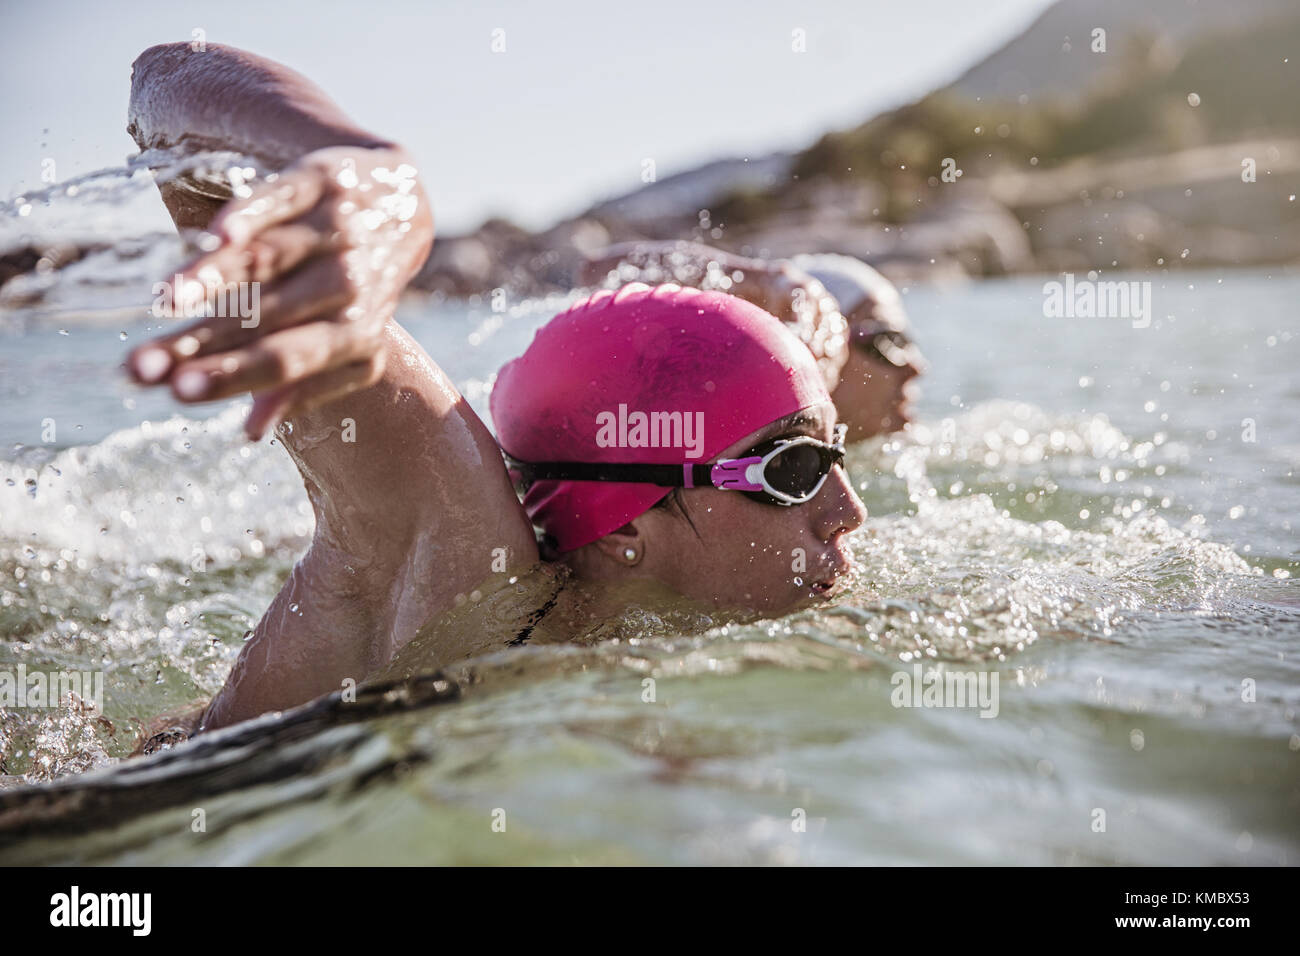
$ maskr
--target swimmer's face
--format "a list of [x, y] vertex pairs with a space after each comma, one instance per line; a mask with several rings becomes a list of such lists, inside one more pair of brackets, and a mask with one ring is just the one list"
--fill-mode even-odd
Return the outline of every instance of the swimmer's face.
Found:
[[861, 349], [854, 346], [841, 374], [840, 381], [833, 394], [834, 403], [849, 423], [848, 439], [850, 443], [900, 430], [911, 420], [911, 403], [915, 390], [914, 380], [920, 371], [914, 364], [899, 367], [871, 356]]
[[[816, 496], [809, 502], [788, 507], [765, 504], [737, 492], [702, 489], [685, 490], [679, 495], [685, 511], [674, 506], [655, 508], [601, 541], [615, 568], [622, 550], [630, 544], [641, 554], [636, 565], [622, 569], [628, 575], [652, 577], [690, 600], [721, 607], [745, 608], [764, 613], [781, 613], [799, 606], [828, 601], [842, 590], [853, 563], [844, 538], [866, 520], [866, 509], [854, 491], [841, 465], [834, 466]], [[828, 402], [755, 432], [726, 449], [718, 458], [738, 457], [766, 440], [806, 435], [831, 443], [836, 420], [834, 407]]]
[[[914, 399], [916, 387], [914, 381], [924, 370], [923, 360], [914, 345], [909, 347], [907, 364], [899, 366], [885, 361], [857, 345], [850, 345], [848, 357], [832, 396], [837, 409], [849, 424], [849, 443], [900, 430], [911, 420], [910, 402]], [[851, 324], [862, 319], [879, 319], [868, 310], [848, 316]]]

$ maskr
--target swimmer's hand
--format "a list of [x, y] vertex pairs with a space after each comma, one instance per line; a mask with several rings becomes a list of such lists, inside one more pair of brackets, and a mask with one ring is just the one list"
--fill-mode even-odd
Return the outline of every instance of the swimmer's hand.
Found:
[[316, 150], [224, 206], [210, 224], [207, 250], [178, 271], [179, 279], [158, 298], [175, 315], [196, 315], [205, 301], [214, 315], [134, 349], [126, 365], [138, 382], [150, 385], [168, 383], [177, 399], [187, 403], [211, 401], [251, 391], [255, 400], [244, 430], [253, 441], [284, 419], [378, 382], [385, 368], [384, 327], [395, 311], [402, 289], [424, 262], [433, 239], [433, 218], [413, 163], [400, 148], [340, 146]]

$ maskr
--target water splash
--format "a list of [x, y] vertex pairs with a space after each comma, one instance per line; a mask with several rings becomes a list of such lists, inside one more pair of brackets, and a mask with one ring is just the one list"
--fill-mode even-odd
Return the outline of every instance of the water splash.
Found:
[[23, 328], [34, 323], [124, 322], [144, 315], [152, 285], [183, 259], [185, 237], [177, 235], [160, 203], [156, 186], [171, 183], [201, 195], [228, 196], [232, 190], [243, 189], [263, 174], [256, 161], [242, 154], [220, 151], [193, 153], [174, 149], [145, 151], [128, 159], [123, 166], [96, 170], [0, 201], [0, 253], [32, 246], [47, 250], [31, 272], [12, 277], [0, 290], [0, 328]]
[[[918, 660], [1006, 662], [1043, 639], [1124, 641], [1124, 622], [1173, 609], [1226, 608], [1243, 581], [1261, 574], [1230, 549], [1177, 526], [1152, 509], [1104, 515], [1092, 529], [1070, 528], [1063, 521], [1015, 516], [975, 487], [1000, 486], [1022, 466], [1061, 476], [1055, 491], [1038, 488], [1046, 498], [1067, 493], [1070, 476], [1086, 485], [1100, 468], [1138, 473], [1183, 454], [1169, 442], [1133, 440], [1096, 415], [1065, 419], [1028, 406], [990, 402], [948, 422], [852, 449], [849, 466], [874, 516], [851, 541], [859, 566], [854, 585], [835, 608], [804, 612], [776, 621], [683, 632], [681, 621], [639, 608], [601, 636], [615, 638], [618, 667], [642, 668], [637, 655], [657, 654], [655, 667], [672, 674], [736, 672], [754, 666], [852, 668]], [[244, 443], [238, 432], [245, 408], [240, 404], [204, 422], [179, 416], [116, 433], [96, 445], [51, 452], [33, 448], [0, 465], [0, 595], [8, 638], [6, 660], [91, 661], [110, 670], [110, 720], [121, 727], [214, 691], [287, 566], [309, 541], [313, 518], [300, 482], [282, 449]], [[18, 745], [11, 721], [9, 747], [31, 752], [17, 764], [42, 778], [123, 755], [133, 741], [132, 733], [110, 735], [90, 723], [25, 723], [44, 743]], [[1086, 500], [1098, 506], [1100, 485]]]

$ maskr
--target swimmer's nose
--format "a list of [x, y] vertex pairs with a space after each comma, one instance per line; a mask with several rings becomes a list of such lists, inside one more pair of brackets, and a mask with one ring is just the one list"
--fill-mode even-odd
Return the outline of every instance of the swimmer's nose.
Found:
[[828, 543], [840, 535], [850, 533], [860, 528], [868, 516], [867, 508], [856, 493], [845, 470], [838, 465], [831, 473], [818, 496], [818, 502], [824, 502], [815, 519], [815, 531], [820, 539]]

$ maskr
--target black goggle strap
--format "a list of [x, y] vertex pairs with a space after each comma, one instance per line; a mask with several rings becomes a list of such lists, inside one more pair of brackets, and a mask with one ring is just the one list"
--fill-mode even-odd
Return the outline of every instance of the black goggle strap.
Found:
[[545, 480], [597, 481], [627, 483], [646, 483], [666, 487], [712, 487], [727, 490], [761, 492], [765, 490], [761, 482], [752, 481], [747, 474], [749, 467], [762, 462], [767, 453], [784, 445], [811, 444], [823, 451], [827, 472], [845, 456], [843, 442], [846, 426], [836, 425], [834, 444], [784, 439], [775, 440], [751, 450], [759, 453], [736, 459], [727, 459], [714, 463], [684, 463], [680, 465], [574, 462], [522, 462], [502, 450], [508, 469], [525, 482]]
[[693, 464], [671, 465], [575, 462], [552, 462], [530, 463], [519, 461], [506, 454], [507, 467], [526, 481], [551, 480], [593, 481], [652, 484], [665, 487], [713, 487], [740, 490], [762, 490], [762, 484], [755, 485], [745, 480], [745, 468], [761, 461], [761, 456], [727, 460], [711, 464]]

